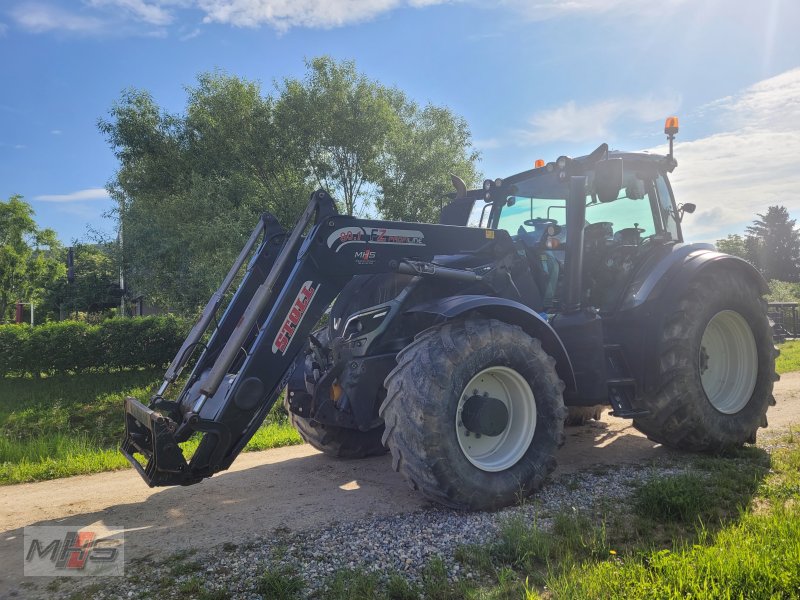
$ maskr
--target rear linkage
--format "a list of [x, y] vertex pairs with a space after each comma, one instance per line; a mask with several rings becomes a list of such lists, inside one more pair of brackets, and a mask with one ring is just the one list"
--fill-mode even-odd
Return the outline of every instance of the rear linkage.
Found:
[[[229, 467], [261, 424], [292, 373], [295, 359], [325, 310], [353, 275], [389, 272], [408, 272], [420, 276], [480, 280], [474, 271], [444, 268], [430, 263], [435, 255], [452, 253], [454, 249], [498, 256], [513, 244], [507, 232], [444, 225], [364, 220], [338, 214], [333, 200], [323, 189], [314, 192], [301, 218], [288, 235], [271, 213], [264, 214], [222, 283], [211, 298], [167, 370], [162, 383], [147, 406], [130, 397], [125, 400], [125, 434], [120, 449], [149, 486], [190, 485]], [[198, 345], [203, 350], [176, 402], [163, 397], [180, 375]], [[241, 282], [218, 324], [215, 315], [250, 253], [254, 253]], [[179, 445], [198, 432], [203, 438], [188, 463]], [[207, 345], [201, 340], [213, 323], [215, 327]], [[142, 455], [144, 464], [133, 455]]]

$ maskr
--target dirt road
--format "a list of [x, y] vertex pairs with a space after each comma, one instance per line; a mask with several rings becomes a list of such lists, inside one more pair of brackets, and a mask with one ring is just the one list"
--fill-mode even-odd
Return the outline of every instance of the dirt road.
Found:
[[[149, 489], [133, 471], [120, 471], [0, 488], [0, 599], [19, 584], [22, 573], [22, 528], [26, 525], [88, 525], [96, 523], [125, 527], [125, 563], [135, 558], [172, 553], [182, 548], [214, 546], [226, 542], [241, 544], [256, 538], [268, 536], [277, 528], [306, 529], [336, 521], [350, 521], [369, 516], [413, 511], [428, 505], [419, 494], [410, 490], [400, 476], [392, 471], [389, 456], [356, 461], [338, 461], [326, 457], [306, 445], [241, 455], [231, 470], [193, 487]], [[632, 428], [630, 422], [605, 415], [601, 422], [567, 430], [567, 442], [558, 455], [559, 467], [555, 475], [598, 465], [651, 461], [671, 451], [653, 444]], [[800, 423], [800, 373], [790, 373], [776, 384], [775, 394], [779, 404], [769, 411], [770, 430]]]

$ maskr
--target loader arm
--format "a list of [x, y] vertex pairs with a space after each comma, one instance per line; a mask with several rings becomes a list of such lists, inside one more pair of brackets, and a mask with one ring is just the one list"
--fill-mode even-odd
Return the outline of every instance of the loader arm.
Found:
[[[510, 236], [505, 231], [430, 224], [361, 219], [337, 214], [334, 202], [325, 191], [315, 191], [303, 215], [288, 237], [271, 215], [264, 216], [223, 283], [211, 300], [168, 370], [163, 382], [147, 407], [131, 397], [125, 400], [126, 428], [121, 450], [150, 486], [189, 485], [228, 468], [258, 428], [286, 384], [298, 353], [305, 349], [308, 336], [334, 298], [354, 275], [394, 272], [411, 272], [423, 276], [479, 281], [482, 277], [473, 271], [441, 267], [431, 262], [435, 256], [460, 252], [486, 256], [486, 264], [514, 248]], [[213, 321], [224, 295], [263, 231], [263, 240], [254, 253], [246, 273], [206, 346], [201, 340]], [[199, 347], [203, 348], [189, 379], [175, 402], [163, 397], [182, 371], [192, 351]], [[190, 460], [186, 461], [179, 444], [198, 432], [203, 438]]]

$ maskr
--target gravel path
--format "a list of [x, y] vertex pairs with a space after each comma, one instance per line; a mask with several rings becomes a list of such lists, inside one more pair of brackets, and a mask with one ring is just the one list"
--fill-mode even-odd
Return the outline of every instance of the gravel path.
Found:
[[[378, 517], [327, 526], [313, 532], [293, 532], [278, 528], [271, 537], [253, 541], [242, 547], [219, 546], [210, 551], [198, 552], [184, 558], [182, 563], [191, 565], [191, 572], [176, 577], [171, 573], [177, 561], [147, 561], [127, 568], [147, 574], [145, 579], [107, 578], [102, 591], [92, 591], [91, 597], [100, 600], [159, 597], [165, 595], [159, 580], [173, 578], [176, 588], [192, 578], [199, 578], [206, 590], [226, 590], [232, 599], [259, 600], [264, 597], [256, 591], [258, 580], [265, 571], [289, 568], [296, 571], [307, 584], [304, 594], [309, 598], [325, 598], [325, 582], [339, 569], [361, 569], [379, 573], [398, 572], [412, 582], [420, 582], [424, 566], [436, 556], [443, 560], [450, 580], [479, 579], [481, 575], [456, 561], [453, 554], [460, 546], [486, 543], [495, 538], [503, 522], [516, 515], [546, 530], [550, 528], [553, 516], [564, 511], [591, 514], [610, 511], [613, 503], [625, 504], [637, 486], [651, 478], [687, 471], [690, 457], [678, 457], [667, 464], [623, 467], [598, 473], [563, 474], [549, 484], [528, 503], [494, 512], [462, 512], [436, 507], [399, 515]], [[83, 582], [63, 581], [58, 588], [59, 595], [78, 594]]]

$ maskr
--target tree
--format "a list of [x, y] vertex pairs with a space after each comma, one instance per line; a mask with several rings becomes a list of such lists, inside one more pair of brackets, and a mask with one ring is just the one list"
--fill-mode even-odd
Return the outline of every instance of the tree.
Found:
[[471, 147], [471, 135], [465, 120], [446, 108], [429, 105], [420, 110], [416, 104], [405, 101], [405, 105], [398, 111], [400, 117], [387, 138], [387, 151], [381, 162], [376, 181], [379, 191], [375, 204], [385, 219], [430, 222], [438, 221], [439, 211], [447, 193], [452, 191], [450, 173], [458, 175], [468, 184], [477, 184], [480, 176], [475, 166], [480, 154]]
[[479, 179], [474, 163], [480, 156], [471, 146], [471, 135], [465, 121], [446, 108], [429, 105], [422, 109], [398, 89], [386, 87], [358, 72], [354, 62], [347, 61], [338, 63], [328, 56], [307, 61], [307, 74], [304, 80], [286, 79], [278, 89], [279, 95], [276, 105], [276, 118], [288, 144], [299, 146], [315, 184], [325, 188], [335, 197], [342, 199], [344, 212], [349, 215], [367, 213], [374, 205], [384, 218], [393, 219], [436, 221], [444, 194], [451, 190], [450, 173], [458, 174], [471, 185]]
[[775, 279], [786, 281], [798, 281], [800, 277], [800, 232], [795, 227], [796, 220], [790, 218], [788, 211], [784, 206], [770, 206], [765, 214], [758, 214], [758, 219], [754, 220], [753, 225], [747, 227], [746, 232], [747, 236], [746, 243], [748, 253], [753, 259], [755, 264], [768, 280]]
[[192, 310], [204, 301], [217, 286], [265, 209], [271, 211], [287, 226], [292, 225], [312, 190], [291, 154], [292, 148], [281, 145], [281, 138], [272, 119], [272, 100], [263, 97], [258, 84], [220, 73], [200, 74], [197, 85], [187, 89], [188, 101], [183, 115], [164, 113], [146, 91], [128, 90], [112, 108], [110, 119], [98, 122], [121, 164], [109, 188], [119, 207], [114, 213], [122, 232], [123, 249], [122, 256], [127, 288], [168, 308]]
[[18, 195], [14, 195], [6, 202], [0, 201], [0, 320], [7, 322], [11, 313], [11, 308], [16, 301], [23, 300], [38, 303], [46, 293], [65, 272], [62, 249], [53, 230], [49, 229], [39, 229], [36, 224], [32, 207]]
[[276, 109], [276, 118], [288, 141], [300, 147], [315, 184], [328, 190], [331, 195], [343, 201], [345, 214], [352, 215], [356, 212], [359, 201], [369, 196], [377, 175], [379, 160], [385, 147], [387, 138], [397, 118], [392, 103], [392, 96], [398, 93], [358, 73], [353, 62], [336, 63], [331, 57], [321, 57], [305, 62], [308, 71], [305, 80], [286, 79], [280, 89]]
[[128, 288], [168, 308], [194, 310], [217, 286], [263, 211], [272, 211], [287, 228], [293, 225], [313, 189], [323, 187], [342, 202], [343, 213], [362, 215], [377, 208], [388, 218], [436, 220], [444, 193], [450, 189], [450, 171], [473, 184], [477, 179], [469, 131], [464, 120], [445, 108], [430, 106], [421, 109], [401, 92], [359, 74], [354, 64], [323, 57], [308, 61], [304, 79], [287, 79], [276, 85], [275, 97], [264, 96], [258, 84], [218, 72], [199, 75], [196, 86], [188, 88], [186, 108], [180, 115], [163, 111], [146, 91], [127, 90], [99, 125], [121, 164], [108, 189], [119, 204], [115, 213], [122, 235], [122, 262]]
[[737, 234], [730, 234], [724, 239], [717, 240], [716, 246], [719, 251], [724, 253], [739, 257], [752, 263], [753, 261], [748, 250], [746, 239]]
[[73, 247], [74, 278], [70, 283], [66, 277], [59, 279], [48, 291], [45, 298], [45, 308], [53, 314], [62, 317], [65, 313], [74, 312], [96, 313], [119, 305], [120, 292], [119, 285], [119, 273], [115, 245], [108, 243], [91, 244], [75, 243]]

